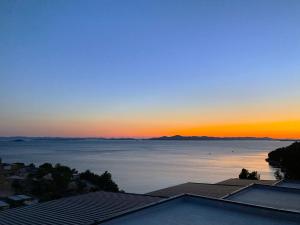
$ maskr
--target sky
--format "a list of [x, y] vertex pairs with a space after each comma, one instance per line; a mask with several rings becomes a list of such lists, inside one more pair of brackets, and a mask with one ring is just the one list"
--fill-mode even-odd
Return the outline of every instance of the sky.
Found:
[[1, 0], [0, 5], [0, 136], [55, 136], [78, 137], [147, 137], [169, 135], [248, 136], [286, 138], [300, 138], [300, 0], [257, 0], [247, 1], [233, 0], [229, 1], [217, 0], [96, 0], [26, 0]]

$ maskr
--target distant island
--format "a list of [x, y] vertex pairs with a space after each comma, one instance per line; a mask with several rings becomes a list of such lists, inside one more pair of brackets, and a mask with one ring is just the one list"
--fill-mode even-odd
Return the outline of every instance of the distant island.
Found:
[[143, 140], [168, 141], [170, 140], [181, 141], [191, 140], [200, 141], [210, 141], [225, 140], [223, 141], [230, 140], [228, 141], [237, 140], [244, 140], [255, 141], [259, 140], [270, 141], [299, 141], [296, 139], [279, 139], [267, 137], [225, 137], [203, 136], [189, 136], [175, 135], [173, 136], [166, 136], [147, 138], [115, 138], [93, 137], [24, 137], [20, 136], [14, 137], [0, 137], [0, 141], [20, 142], [31, 141], [103, 141], [108, 140], [112, 141], [116, 140], [127, 141], [134, 140], [138, 141]]
[[165, 136], [154, 138], [150, 138], [147, 140], [276, 140], [278, 139], [274, 139], [267, 137], [220, 137], [202, 136], [186, 136], [177, 135], [173, 136]]

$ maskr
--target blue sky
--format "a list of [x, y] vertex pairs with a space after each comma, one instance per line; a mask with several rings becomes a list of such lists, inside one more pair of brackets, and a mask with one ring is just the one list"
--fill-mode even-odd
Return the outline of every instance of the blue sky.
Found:
[[[253, 111], [253, 118], [263, 121], [298, 120], [297, 115], [300, 111], [298, 100], [300, 96], [299, 86], [300, 80], [300, 2], [295, 0], [251, 1], [159, 1], [151, 0], [122, 1], [112, 0], [90, 1], [31, 1], [10, 1], [2, 0], [0, 4], [0, 126], [0, 135], [77, 135], [114, 136], [114, 129], [116, 136], [139, 136], [138, 128], [157, 122], [159, 127], [178, 123], [185, 124], [209, 124], [215, 121], [232, 123], [237, 116], [244, 123], [250, 122], [249, 116], [244, 118], [244, 112]], [[112, 126], [113, 128], [108, 134], [99, 130], [73, 134], [69, 119], [73, 121], [82, 121], [81, 126], [87, 126], [94, 120], [98, 127]], [[134, 132], [118, 133], [118, 125], [138, 126]], [[285, 112], [264, 115], [262, 107], [267, 107], [266, 111], [286, 108]], [[46, 127], [51, 123], [53, 128]]]

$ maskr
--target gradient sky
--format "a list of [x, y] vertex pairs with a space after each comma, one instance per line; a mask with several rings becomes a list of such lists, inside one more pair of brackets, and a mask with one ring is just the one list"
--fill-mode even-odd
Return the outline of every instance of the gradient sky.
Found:
[[300, 0], [255, 0], [249, 1], [233, 0], [229, 1], [209, 0], [204, 1], [176, 0], [84, 0], [80, 1], [62, 0], [1, 0], [0, 5], [0, 136], [24, 135], [29, 136], [94, 136], [117, 137], [142, 137], [179, 134], [187, 135], [234, 136], [262, 136], [300, 138]]

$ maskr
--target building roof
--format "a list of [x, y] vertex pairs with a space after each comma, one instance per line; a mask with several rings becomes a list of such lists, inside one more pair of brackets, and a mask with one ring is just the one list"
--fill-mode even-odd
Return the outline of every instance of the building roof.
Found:
[[20, 176], [14, 175], [9, 177], [6, 179], [15, 180], [24, 180], [25, 178]]
[[32, 197], [25, 195], [15, 195], [18, 197], [23, 200], [27, 200], [32, 199]]
[[242, 188], [241, 186], [229, 185], [210, 184], [200, 183], [193, 183], [190, 182], [186, 183], [170, 187], [162, 189], [148, 193], [150, 195], [155, 196], [170, 197], [182, 194], [192, 194], [210, 197], [220, 198]]
[[254, 224], [265, 225], [299, 225], [300, 218], [300, 214], [291, 212], [272, 209], [231, 202], [224, 200], [207, 198], [198, 196], [184, 195], [184, 196], [173, 198], [136, 210], [131, 211], [119, 216], [101, 223], [105, 225], [161, 225], [172, 225], [176, 224], [185, 225], [233, 225], [250, 225]]
[[284, 187], [295, 188], [300, 189], [300, 180], [283, 180], [279, 182], [275, 185], [277, 186]]
[[252, 184], [256, 184], [269, 185], [273, 185], [277, 183], [279, 181], [277, 180], [252, 180], [244, 179], [234, 178], [230, 178], [232, 179], [225, 180], [217, 183], [217, 184], [230, 185], [245, 186], [243, 187], [248, 186]]
[[0, 201], [0, 207], [8, 207], [9, 205], [9, 204], [3, 201]]
[[8, 199], [14, 201], [20, 201], [24, 200], [16, 195], [12, 195], [14, 196], [9, 196]]
[[9, 196], [8, 199], [15, 201], [22, 201], [32, 199], [32, 197], [25, 195], [12, 195], [14, 196]]
[[150, 203], [156, 202], [161, 200], [161, 198], [144, 195], [120, 193], [115, 193], [99, 191], [100, 192], [95, 192], [71, 197], [63, 198], [43, 203], [11, 209], [0, 212], [0, 224], [3, 225], [55, 225], [85, 225], [94, 223], [96, 221], [100, 221], [116, 215], [127, 210], [146, 205]]
[[277, 208], [278, 209], [300, 212], [300, 190], [298, 189], [281, 187], [264, 185], [259, 185], [255, 184], [228, 196], [226, 199], [237, 202], [239, 202], [267, 207]]

